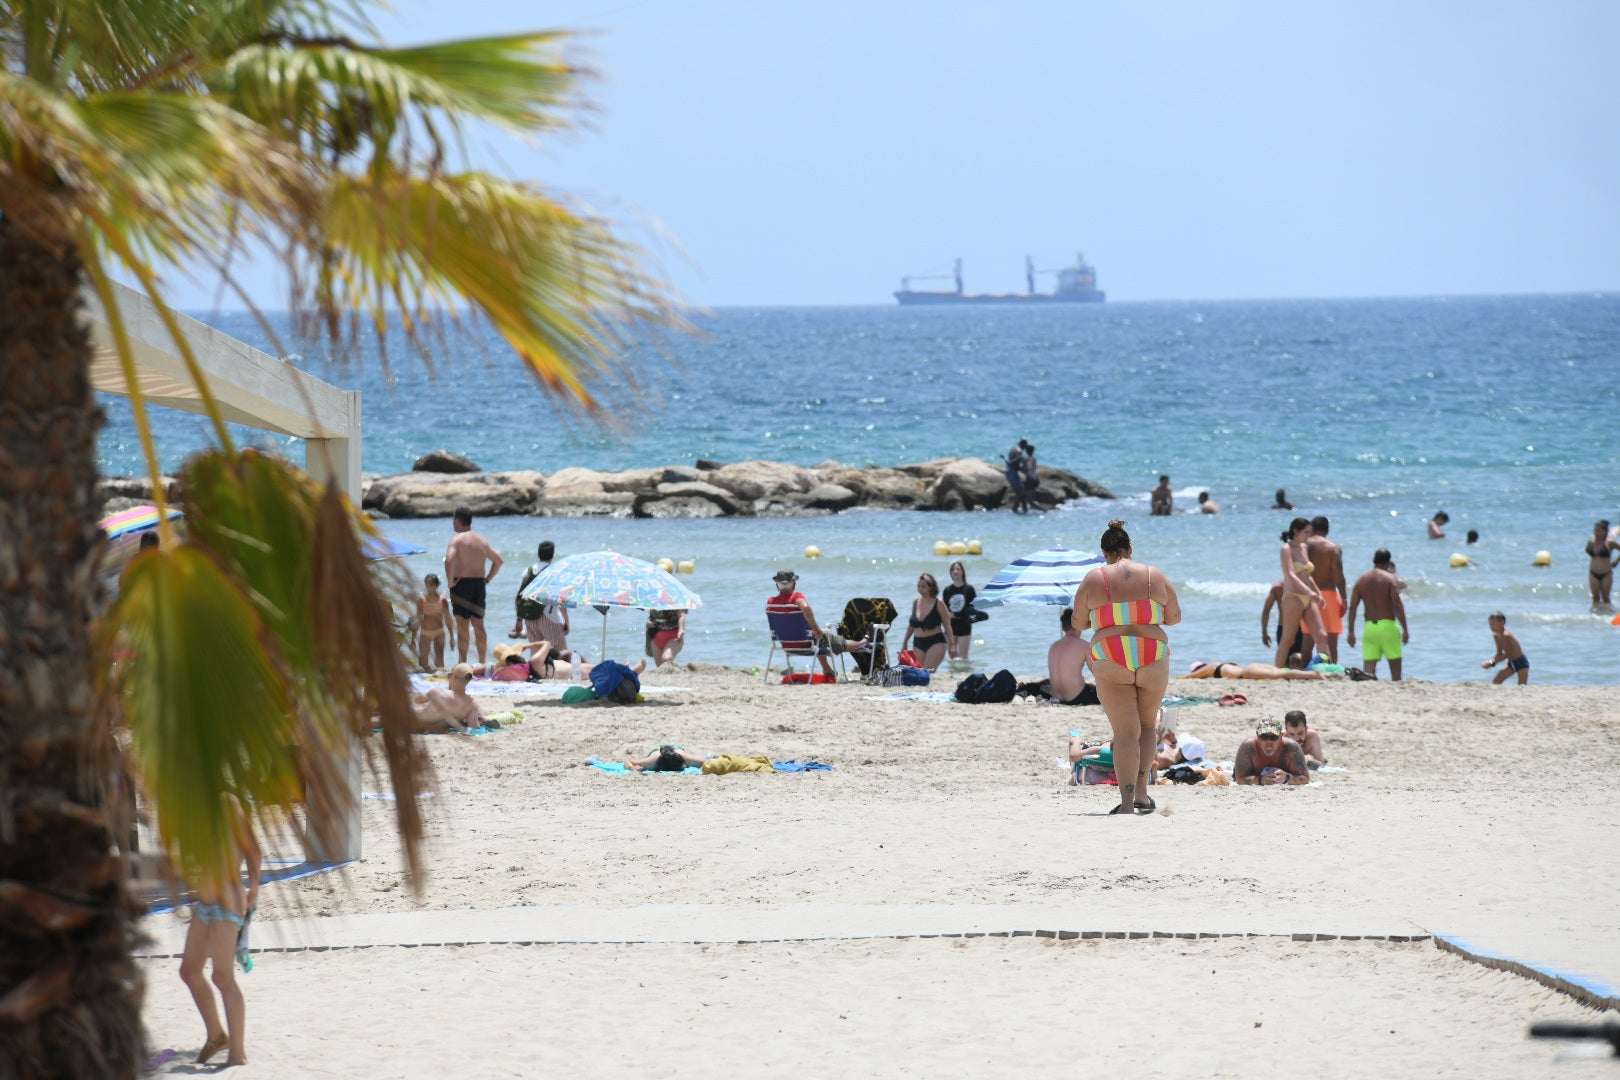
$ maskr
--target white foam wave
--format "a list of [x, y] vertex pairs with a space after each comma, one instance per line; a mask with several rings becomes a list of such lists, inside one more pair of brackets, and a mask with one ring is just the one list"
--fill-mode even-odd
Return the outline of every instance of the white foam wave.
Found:
[[1178, 593], [1196, 595], [1219, 599], [1264, 598], [1271, 587], [1269, 583], [1191, 580], [1177, 585]]

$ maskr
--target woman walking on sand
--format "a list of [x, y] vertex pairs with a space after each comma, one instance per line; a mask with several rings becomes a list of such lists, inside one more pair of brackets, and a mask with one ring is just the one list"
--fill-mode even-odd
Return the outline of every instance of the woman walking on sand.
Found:
[[1131, 541], [1122, 520], [1113, 519], [1099, 542], [1107, 565], [1088, 572], [1076, 592], [1073, 606], [1077, 618], [1084, 613], [1093, 631], [1091, 661], [1098, 697], [1112, 727], [1115, 770], [1121, 801], [1109, 814], [1150, 813], [1157, 807], [1146, 789], [1156, 751], [1158, 715], [1169, 679], [1169, 649], [1164, 627], [1180, 623], [1181, 611], [1175, 589], [1160, 570], [1134, 561]]
[[1610, 539], [1610, 524], [1606, 519], [1595, 522], [1592, 538], [1584, 549], [1589, 558], [1588, 580], [1593, 605], [1610, 605], [1611, 593], [1613, 582], [1613, 563], [1615, 552], [1620, 549], [1620, 543]]
[[1322, 617], [1322, 595], [1312, 576], [1314, 566], [1306, 554], [1306, 541], [1313, 535], [1311, 523], [1303, 517], [1295, 517], [1281, 536], [1280, 562], [1282, 572], [1283, 598], [1278, 610], [1283, 632], [1278, 641], [1274, 665], [1280, 668], [1287, 667], [1290, 646], [1303, 623], [1311, 639], [1311, 650], [1328, 640]]
[[949, 654], [953, 659], [968, 660], [972, 637], [972, 629], [976, 610], [973, 606], [977, 590], [966, 581], [964, 563], [957, 561], [949, 566], [950, 583], [943, 591], [942, 597], [950, 615], [950, 623], [954, 639]]
[[[231, 855], [227, 873], [221, 880], [197, 883], [179, 973], [189, 990], [205, 1024], [205, 1042], [194, 1063], [205, 1064], [221, 1050], [229, 1049], [226, 1066], [245, 1065], [245, 998], [235, 976], [237, 941], [244, 922], [256, 905], [262, 856], [246, 814], [238, 800], [227, 796], [227, 807], [231, 821]], [[216, 987], [224, 1006], [225, 1022], [222, 1027], [214, 997]], [[248, 869], [246, 887], [238, 874], [244, 860]], [[211, 981], [203, 972], [206, 965], [212, 963]]]

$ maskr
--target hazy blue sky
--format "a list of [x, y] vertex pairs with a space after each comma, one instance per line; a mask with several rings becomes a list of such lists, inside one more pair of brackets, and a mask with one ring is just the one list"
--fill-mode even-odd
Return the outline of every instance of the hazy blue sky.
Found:
[[[491, 164], [572, 192], [617, 215], [657, 223], [680, 247], [664, 249], [667, 268], [689, 300], [704, 305], [887, 303], [902, 274], [934, 271], [963, 256], [970, 290], [1021, 289], [1024, 254], [1056, 266], [1083, 248], [1113, 300], [1548, 292], [1620, 289], [1620, 2], [1526, 2], [948, 3], [905, 0], [779, 4], [653, 0], [521, 4], [504, 0], [397, 0], [399, 12], [381, 25], [395, 43], [554, 26], [596, 31], [585, 43], [598, 70], [596, 130], [538, 151], [481, 135]], [[270, 274], [253, 275], [256, 298], [280, 306]], [[180, 300], [197, 308], [214, 295], [200, 288]]]

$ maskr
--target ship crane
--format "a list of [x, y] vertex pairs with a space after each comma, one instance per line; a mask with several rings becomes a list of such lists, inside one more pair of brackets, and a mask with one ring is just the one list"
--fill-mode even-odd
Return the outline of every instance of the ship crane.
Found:
[[[1033, 256], [1026, 255], [1026, 273], [1027, 291], [1031, 294], [1036, 293], [1036, 283], [1035, 279], [1037, 275], [1058, 274], [1069, 268], [1065, 267], [1050, 268], [1037, 270]], [[1075, 267], [1084, 267], [1086, 264], [1082, 253], [1077, 253]]]
[[902, 291], [910, 292], [912, 281], [944, 280], [954, 279], [956, 294], [964, 293], [964, 287], [962, 265], [962, 259], [958, 258], [954, 260], [953, 274], [917, 275], [902, 277]]

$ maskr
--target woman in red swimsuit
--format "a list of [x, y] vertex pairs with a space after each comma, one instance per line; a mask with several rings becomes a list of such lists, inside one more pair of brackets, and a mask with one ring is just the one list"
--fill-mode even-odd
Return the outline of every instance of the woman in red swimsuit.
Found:
[[1122, 520], [1114, 519], [1099, 542], [1107, 565], [1091, 571], [1082, 581], [1073, 600], [1076, 616], [1086, 612], [1093, 632], [1090, 664], [1096, 679], [1098, 697], [1113, 730], [1114, 765], [1121, 801], [1109, 814], [1150, 813], [1157, 807], [1146, 789], [1157, 743], [1156, 722], [1170, 676], [1168, 639], [1162, 627], [1178, 624], [1182, 617], [1177, 594], [1161, 570], [1133, 561], [1131, 541]]

